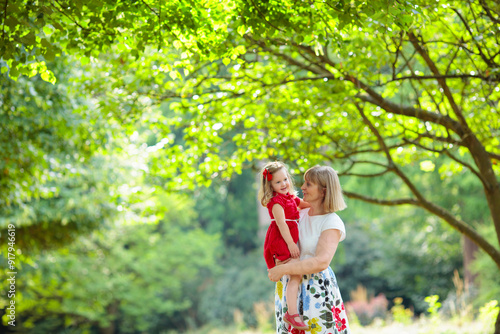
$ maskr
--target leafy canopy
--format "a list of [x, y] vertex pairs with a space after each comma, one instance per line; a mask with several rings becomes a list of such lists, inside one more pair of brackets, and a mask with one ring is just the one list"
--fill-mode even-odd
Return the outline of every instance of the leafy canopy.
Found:
[[40, 73], [45, 81], [56, 82], [53, 73], [47, 69], [47, 63], [64, 53], [79, 56], [83, 64], [105, 52], [109, 52], [112, 45], [118, 46], [118, 51], [140, 57], [147, 46], [154, 46], [158, 50], [172, 46], [183, 51], [181, 59], [187, 59], [195, 55], [204, 59], [215, 60], [223, 57], [226, 62], [245, 52], [245, 46], [232, 43], [247, 32], [262, 37], [290, 36], [292, 40], [319, 45], [332, 37], [339, 40], [339, 31], [351, 23], [362, 25], [368, 16], [389, 24], [394, 23], [408, 27], [416, 10], [410, 1], [381, 0], [368, 2], [359, 0], [310, 2], [306, 1], [247, 1], [241, 0], [219, 1], [212, 0], [194, 1], [175, 1], [159, 2], [146, 0], [134, 1], [57, 1], [53, 2], [35, 1], [7, 1], [1, 10], [2, 26], [2, 45], [0, 49], [3, 73], [8, 71], [10, 77], [16, 79], [21, 75], [31, 76]]

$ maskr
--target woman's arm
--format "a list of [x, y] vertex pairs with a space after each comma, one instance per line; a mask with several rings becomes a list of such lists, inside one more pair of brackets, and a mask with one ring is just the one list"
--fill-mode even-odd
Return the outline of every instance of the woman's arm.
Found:
[[272, 208], [272, 212], [279, 230], [282, 237], [285, 241], [287, 245], [291, 255], [294, 258], [298, 258], [300, 255], [300, 251], [298, 247], [294, 241], [291, 235], [290, 230], [286, 222], [284, 210], [282, 206], [278, 204], [274, 204]]
[[317, 273], [327, 268], [330, 264], [337, 249], [341, 236], [340, 230], [334, 229], [329, 229], [322, 232], [319, 238], [315, 256], [298, 262], [292, 262], [276, 266], [268, 271], [269, 279], [275, 282], [279, 281], [283, 275], [299, 275]]

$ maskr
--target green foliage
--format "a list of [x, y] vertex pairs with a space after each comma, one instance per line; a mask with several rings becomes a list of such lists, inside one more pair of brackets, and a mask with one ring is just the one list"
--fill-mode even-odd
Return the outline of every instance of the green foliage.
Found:
[[[215, 257], [218, 250], [218, 238], [207, 234], [197, 227], [193, 221], [192, 206], [185, 197], [180, 200], [157, 192], [157, 200], [151, 198], [148, 205], [135, 212], [145, 216], [134, 221], [112, 225], [106, 229], [95, 232], [89, 237], [81, 237], [73, 244], [55, 251], [44, 251], [33, 257], [31, 265], [23, 267], [23, 280], [19, 282], [22, 299], [17, 310], [19, 316], [23, 318], [23, 328], [36, 330], [48, 314], [65, 320], [64, 327], [79, 327], [86, 323], [99, 328], [106, 328], [115, 324], [125, 333], [150, 330], [167, 325], [166, 320], [177, 312], [183, 313], [193, 306], [192, 290], [201, 285], [215, 267]], [[149, 216], [163, 213], [165, 207], [157, 205], [162, 201], [171, 203], [166, 212], [173, 217], [166, 216], [157, 223], [148, 223]]]
[[[479, 307], [492, 300], [498, 299], [500, 295], [500, 271], [493, 261], [483, 252], [478, 252], [476, 255], [476, 259], [473, 264], [471, 269], [474, 274], [477, 275], [476, 280], [479, 290], [478, 297], [475, 302], [475, 306]], [[490, 240], [494, 240], [495, 235], [492, 231], [492, 226], [483, 226], [482, 231]]]
[[[42, 249], [54, 249], [70, 243], [82, 234], [87, 234], [100, 226], [109, 219], [113, 219], [117, 212], [114, 202], [114, 197], [110, 195], [109, 179], [117, 177], [116, 170], [112, 169], [118, 167], [106, 157], [96, 157], [89, 160], [87, 165], [78, 164], [65, 166], [65, 171], [58, 173], [58, 180], [53, 180], [45, 183], [43, 187], [49, 189], [53, 189], [53, 197], [28, 200], [16, 206], [4, 207], [1, 211], [0, 228], [6, 231], [8, 224], [16, 225], [16, 248], [27, 255]], [[2, 233], [0, 240], [5, 243], [6, 234]], [[99, 169], [99, 174], [95, 171]], [[3, 248], [0, 252], [3, 254]]]
[[[197, 206], [204, 229], [221, 234], [224, 244], [243, 246], [247, 252], [255, 245], [255, 222], [250, 214], [241, 220], [241, 210], [255, 202], [239, 191], [248, 179], [231, 178], [261, 159], [284, 159], [298, 176], [312, 164], [332, 164], [338, 169], [347, 195], [374, 203], [395, 205], [401, 199], [428, 209], [433, 215], [424, 218], [423, 210], [405, 207], [383, 209], [349, 203], [351, 211], [342, 215], [354, 240], [346, 240], [343, 268], [375, 292], [390, 287], [388, 297], [403, 296], [423, 310], [423, 297], [432, 294], [447, 295], [452, 271], [460, 266], [460, 235], [437, 219], [441, 217], [462, 233], [479, 232], [474, 241], [490, 253], [480, 255], [478, 265], [483, 295], [497, 294], [498, 269], [490, 259], [498, 253], [498, 217], [488, 217], [489, 208], [499, 207], [488, 192], [498, 186], [499, 105], [499, 43], [493, 31], [498, 30], [497, 3], [487, 0], [479, 2], [390, 1], [341, 1], [310, 4], [306, 2], [205, 1], [200, 3], [138, 1], [131, 3], [92, 0], [73, 4], [9, 1], [2, 6], [1, 97], [0, 204], [3, 224], [15, 221], [20, 227], [19, 239], [24, 251], [45, 247], [43, 262], [49, 276], [50, 246], [61, 246], [104, 222], [144, 218], [151, 224], [176, 218], [172, 209], [158, 209], [140, 201], [151, 199], [160, 208], [170, 208], [167, 197], [155, 194], [157, 187], [176, 192], [214, 183], [213, 192], [198, 191]], [[51, 293], [59, 283], [65, 295], [45, 302], [53, 312], [62, 306], [61, 299], [86, 301], [71, 304], [78, 314], [71, 321], [85, 317], [104, 327], [113, 317], [102, 310], [113, 305], [109, 293], [89, 302], [77, 288], [74, 293], [65, 280], [42, 281]], [[237, 295], [249, 284], [259, 297], [268, 279], [257, 280], [243, 266], [222, 276], [238, 293], [224, 296], [230, 306], [209, 318], [229, 322], [235, 305], [251, 315], [250, 304], [237, 304], [253, 296]], [[175, 323], [191, 305], [167, 305], [145, 287], [145, 293], [164, 314], [137, 320], [141, 328]], [[155, 258], [155, 252], [177, 251], [155, 240], [166, 231], [147, 230], [153, 238], [131, 228], [139, 244], [151, 241], [152, 251], [138, 245], [130, 248]], [[208, 307], [210, 299], [197, 293], [198, 281], [189, 281], [170, 292], [176, 299], [183, 290], [195, 304], [201, 300]], [[188, 222], [178, 221], [181, 227], [168, 229], [185, 242], [208, 241], [202, 233], [190, 231]], [[121, 314], [132, 314], [133, 307], [116, 275], [109, 280], [127, 303], [119, 305]], [[107, 250], [121, 260], [132, 259], [151, 269], [161, 269], [117, 247]], [[154, 285], [145, 275], [132, 274], [120, 279], [137, 286]], [[133, 266], [121, 261], [111, 264], [100, 258], [102, 266], [133, 272]], [[61, 252], [80, 251], [90, 258], [95, 255], [79, 243], [61, 248]], [[53, 317], [32, 306], [32, 322], [41, 317], [59, 322], [59, 314]], [[218, 283], [206, 295], [223, 300], [223, 285]], [[56, 260], [73, 270], [78, 257], [69, 256]], [[64, 52], [82, 63], [76, 65], [67, 61], [52, 62]], [[74, 280], [74, 274], [54, 265], [55, 274]], [[181, 329], [199, 317], [195, 314], [174, 325]], [[134, 241], [132, 237], [111, 236], [117, 244]], [[89, 247], [104, 240], [95, 233]], [[210, 272], [210, 267], [197, 262], [201, 273]], [[25, 257], [26, 269], [36, 263]], [[120, 171], [107, 173], [114, 163]], [[355, 248], [355, 239], [367, 247]], [[442, 211], [429, 210], [429, 202]], [[203, 246], [187, 250], [197, 254]], [[232, 180], [228, 187], [217, 182]], [[193, 217], [192, 209], [181, 214]]]
[[[150, 3], [143, 1], [128, 3], [90, 0], [73, 2], [71, 6], [59, 2], [49, 3], [32, 1], [26, 5], [20, 1], [7, 1], [1, 10], [2, 26], [2, 43], [0, 54], [3, 60], [2, 73], [8, 72], [11, 78], [16, 79], [21, 75], [32, 76], [38, 73], [47, 81], [55, 82], [54, 74], [45, 67], [45, 63], [64, 53], [78, 55], [84, 63], [110, 49], [110, 45], [116, 45], [122, 53], [130, 53], [135, 57], [140, 57], [146, 46], [153, 45], [159, 50], [165, 47], [172, 47], [181, 51], [184, 59], [195, 55], [211, 60], [222, 59], [225, 65], [247, 50], [240, 39], [247, 34], [265, 37], [291, 36], [290, 40], [318, 45], [329, 38], [341, 39], [340, 32], [344, 26], [354, 23], [360, 25], [370, 16], [384, 23], [409, 26], [416, 8], [408, 0], [404, 4], [391, 0], [380, 0], [369, 4], [363, 1], [308, 4], [304, 2], [287, 1], [251, 2], [240, 0], [223, 1], [198, 1], [188, 4], [181, 1]], [[173, 78], [178, 75], [170, 71]]]
[[226, 253], [231, 254], [223, 264], [224, 269], [210, 288], [203, 294], [199, 308], [200, 315], [203, 320], [211, 323], [227, 325], [233, 323], [235, 310], [240, 310], [243, 314], [243, 319], [246, 325], [250, 327], [256, 327], [258, 323], [253, 305], [262, 301], [269, 304], [273, 304], [273, 293], [276, 285], [268, 279], [265, 263], [262, 258], [262, 252], [259, 250], [245, 255], [236, 249], [228, 249]]
[[[144, 49], [144, 59], [123, 53], [118, 57], [102, 57], [113, 80], [102, 79], [104, 90], [115, 92], [124, 99], [119, 105], [128, 107], [134, 99], [145, 98], [152, 110], [169, 110], [160, 123], [150, 125], [165, 141], [165, 153], [156, 157], [154, 171], [173, 189], [184, 189], [207, 184], [219, 177], [227, 179], [250, 162], [266, 159], [279, 159], [290, 163], [296, 175], [315, 164], [333, 164], [343, 177], [381, 178], [388, 183], [374, 198], [347, 187], [346, 195], [374, 203], [392, 205], [407, 203], [422, 207], [436, 217], [442, 218], [454, 228], [470, 237], [499, 264], [500, 258], [499, 248], [477, 233], [478, 223], [467, 219], [462, 209], [459, 187], [445, 188], [449, 180], [461, 180], [463, 175], [471, 175], [474, 186], [488, 196], [479, 199], [480, 207], [498, 207], [498, 196], [491, 192], [499, 184], [494, 175], [500, 171], [495, 163], [498, 156], [498, 79], [496, 73], [497, 53], [485, 55], [485, 49], [499, 50], [495, 37], [486, 33], [496, 29], [498, 22], [483, 10], [493, 2], [479, 4], [456, 1], [446, 5], [420, 0], [418, 8], [407, 4], [416, 11], [413, 25], [407, 30], [381, 19], [365, 18], [362, 26], [346, 25], [335, 33], [325, 35], [319, 29], [310, 40], [295, 41], [285, 30], [297, 28], [283, 25], [283, 31], [267, 35], [251, 23], [252, 29], [237, 28], [229, 33], [239, 32], [227, 40], [230, 49], [241, 54], [237, 57], [218, 56], [208, 61], [202, 57], [191, 57], [183, 48], [155, 50], [151, 47]], [[468, 38], [462, 41], [455, 30], [465, 35], [476, 34], [483, 39]], [[318, 19], [306, 29], [318, 29], [326, 21]], [[144, 113], [132, 107], [131, 114], [141, 118]], [[493, 212], [497, 235], [499, 217]], [[341, 15], [333, 10], [323, 10], [328, 15]], [[340, 35], [343, 39], [341, 48], [337, 43]], [[436, 182], [437, 171], [441, 179]]]
[[412, 322], [413, 312], [402, 304], [403, 300], [402, 298], [395, 298], [394, 301], [394, 305], [391, 309], [392, 316], [394, 321], [398, 323], [406, 324], [410, 324]]
[[427, 312], [430, 314], [431, 318], [435, 318], [438, 316], [438, 312], [442, 305], [439, 301], [438, 303], [439, 297], [438, 295], [431, 295], [433, 296], [428, 296], [424, 299], [427, 304], [428, 302], [428, 307]]
[[[348, 199], [348, 208], [339, 214], [345, 223], [348, 234], [343, 244], [343, 260], [340, 264], [336, 254], [334, 265], [340, 283], [342, 291], [354, 291], [359, 283], [366, 287], [371, 294], [376, 295], [383, 293], [390, 299], [402, 297], [414, 307], [416, 313], [424, 312], [427, 308], [424, 298], [431, 292], [446, 297], [454, 288], [452, 281], [454, 270], [463, 267], [460, 234], [422, 210], [410, 207], [382, 207]], [[386, 191], [392, 195], [403, 191], [390, 178], [362, 179], [350, 177], [342, 179], [344, 188], [356, 189], [361, 193], [376, 197]], [[479, 222], [486, 214], [482, 211], [483, 216], [475, 211], [477, 190], [463, 189], [461, 202], [460, 213], [465, 215], [474, 213]], [[440, 188], [438, 173], [420, 175], [416, 167], [406, 172], [419, 184], [423, 184]], [[447, 184], [442, 187], [462, 187], [461, 183], [456, 183], [446, 178]], [[449, 200], [441, 198], [436, 194], [433, 198], [438, 203]], [[347, 293], [344, 299], [349, 300]]]
[[195, 194], [196, 208], [199, 216], [199, 220], [204, 229], [210, 233], [220, 233], [227, 248], [238, 248], [247, 252], [255, 249], [259, 243], [257, 233], [258, 227], [257, 206], [256, 191], [254, 187], [255, 183], [255, 176], [252, 170], [247, 169], [242, 172], [242, 174], [233, 176], [229, 182], [214, 182], [210, 187], [198, 189]]
[[485, 332], [489, 332], [493, 331], [495, 322], [497, 318], [500, 311], [500, 307], [498, 305], [498, 301], [494, 300], [491, 301], [487, 303], [479, 309], [479, 319], [483, 325], [484, 326], [484, 330]]
[[[92, 126], [102, 127], [103, 124], [88, 124], [92, 122], [85, 119], [85, 113], [90, 104], [76, 92], [70, 81], [73, 74], [65, 71], [64, 66], [72, 66], [62, 59], [51, 68], [58, 74], [59, 82], [57, 86], [50, 85], [39, 77], [21, 78], [16, 82], [9, 80], [6, 74], [1, 74], [0, 85], [0, 130], [0, 169], [2, 177], [0, 179], [0, 206], [15, 205], [38, 198], [48, 198], [57, 194], [57, 189], [46, 184], [62, 176], [70, 174], [77, 176], [82, 172], [82, 163], [105, 141], [100, 131], [87, 132], [93, 130]], [[74, 109], [82, 111], [74, 114]]]

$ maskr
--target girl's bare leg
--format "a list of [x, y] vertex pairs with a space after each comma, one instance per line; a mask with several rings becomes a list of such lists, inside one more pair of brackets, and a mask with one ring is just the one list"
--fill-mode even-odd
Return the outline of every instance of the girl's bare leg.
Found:
[[[286, 291], [286, 297], [288, 308], [288, 313], [291, 315], [298, 314], [297, 301], [298, 294], [298, 290], [300, 285], [301, 277], [300, 275], [291, 275], [288, 283]], [[289, 259], [291, 260], [286, 262], [297, 262], [300, 260], [298, 259]]]
[[291, 315], [298, 314], [297, 303], [298, 291], [301, 279], [301, 276], [297, 275], [294, 275], [290, 277], [290, 281], [288, 283], [286, 292], [286, 296], [288, 308], [288, 313]]

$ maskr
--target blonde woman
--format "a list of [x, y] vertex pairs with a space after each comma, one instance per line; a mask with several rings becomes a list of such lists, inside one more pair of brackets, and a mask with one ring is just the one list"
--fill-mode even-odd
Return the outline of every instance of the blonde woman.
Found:
[[288, 275], [301, 275], [300, 291], [298, 299], [299, 313], [311, 332], [317, 334], [337, 333], [348, 334], [350, 331], [344, 306], [335, 275], [329, 266], [337, 249], [339, 242], [345, 239], [346, 234], [344, 224], [340, 218], [335, 212], [346, 208], [338, 176], [333, 168], [326, 166], [315, 166], [306, 171], [304, 178], [304, 183], [301, 188], [303, 192], [303, 200], [310, 204], [310, 208], [300, 211], [299, 230], [300, 261], [284, 263], [277, 262], [277, 266], [269, 269], [269, 277], [272, 281], [277, 282], [275, 295], [277, 334], [286, 334], [290, 332], [294, 334], [304, 333], [304, 331], [292, 328], [283, 321], [283, 295], [287, 288]]

